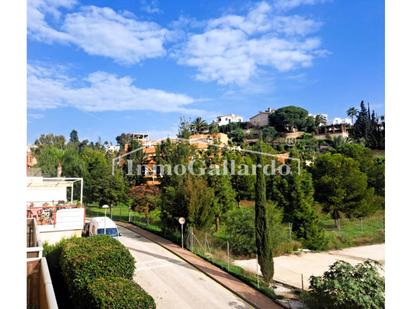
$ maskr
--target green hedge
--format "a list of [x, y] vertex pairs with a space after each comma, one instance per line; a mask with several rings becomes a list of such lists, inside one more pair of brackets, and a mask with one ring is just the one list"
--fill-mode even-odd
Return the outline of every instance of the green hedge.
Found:
[[117, 276], [132, 280], [135, 267], [134, 263], [134, 259], [128, 250], [118, 241], [109, 236], [102, 235], [85, 238], [77, 238], [63, 244], [62, 254], [60, 259], [63, 276], [69, 281], [73, 281], [79, 288], [90, 279], [107, 276]]
[[46, 242], [43, 246], [43, 254], [47, 261], [49, 270], [53, 285], [53, 287], [58, 305], [59, 309], [72, 309], [73, 307], [67, 292], [68, 288], [62, 275], [60, 264], [60, 258], [62, 251], [64, 242], [71, 241], [71, 239], [64, 239], [54, 244], [50, 244]]
[[[90, 308], [86, 301], [90, 298], [93, 298], [90, 293], [89, 286], [94, 284], [97, 278], [120, 277], [128, 280], [132, 280], [135, 267], [135, 263], [134, 259], [128, 250], [118, 241], [109, 236], [102, 235], [85, 238], [76, 238], [63, 243], [59, 262], [61, 267], [61, 272], [64, 280], [67, 285], [71, 303], [77, 308]], [[112, 292], [120, 294], [117, 297], [128, 299], [126, 296], [121, 295], [121, 292]]]
[[83, 305], [88, 308], [119, 309], [137, 309], [135, 308], [144, 309], [153, 309], [156, 307], [153, 298], [149, 295], [138, 285], [134, 282], [130, 280], [118, 277], [109, 277], [105, 278], [98, 278], [88, 285], [86, 291], [87, 296]]

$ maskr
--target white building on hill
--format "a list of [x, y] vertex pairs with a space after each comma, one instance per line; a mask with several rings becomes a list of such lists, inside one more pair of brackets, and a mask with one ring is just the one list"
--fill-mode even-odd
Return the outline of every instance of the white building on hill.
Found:
[[243, 118], [244, 117], [233, 114], [227, 114], [229, 115], [218, 116], [215, 121], [219, 126], [228, 125], [226, 124], [232, 123], [243, 122]]
[[352, 121], [351, 118], [343, 118], [335, 117], [332, 122], [333, 125], [337, 125], [342, 124], [352, 125]]

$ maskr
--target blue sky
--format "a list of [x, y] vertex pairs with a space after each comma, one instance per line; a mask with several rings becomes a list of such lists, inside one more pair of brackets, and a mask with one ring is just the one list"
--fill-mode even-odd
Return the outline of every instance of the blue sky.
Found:
[[114, 141], [116, 136], [123, 132], [148, 132], [154, 138], [173, 136], [176, 132], [180, 117], [193, 118], [200, 116], [210, 121], [217, 115], [231, 113], [242, 115], [245, 119], [268, 107], [276, 108], [288, 105], [299, 105], [314, 113], [327, 113], [329, 118], [345, 116], [345, 111], [352, 106], [358, 106], [361, 99], [369, 103], [380, 115], [384, 114], [384, 0], [275, 0], [269, 1], [213, 0], [182, 1], [124, 0], [112, 1], [28, 0], [28, 142], [32, 142], [42, 133], [68, 134], [73, 129], [77, 129], [81, 139]]

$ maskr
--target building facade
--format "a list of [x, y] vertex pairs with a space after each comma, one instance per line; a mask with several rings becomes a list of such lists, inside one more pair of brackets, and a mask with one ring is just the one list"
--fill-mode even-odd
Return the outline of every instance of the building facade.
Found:
[[233, 114], [229, 114], [227, 115], [219, 116], [215, 119], [215, 123], [216, 123], [220, 126], [226, 125], [232, 123], [244, 122], [243, 121], [243, 117], [238, 115]]
[[249, 121], [253, 126], [257, 127], [261, 127], [268, 126], [269, 124], [269, 115], [276, 111], [274, 110], [276, 109], [268, 108], [264, 111], [260, 111], [257, 115], [251, 117]]

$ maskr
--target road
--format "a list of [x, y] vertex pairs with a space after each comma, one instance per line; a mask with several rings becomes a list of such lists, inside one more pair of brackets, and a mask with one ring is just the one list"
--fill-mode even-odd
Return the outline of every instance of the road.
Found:
[[121, 234], [120, 240], [129, 250], [134, 257], [136, 262], [136, 269], [134, 275], [134, 280], [155, 299], [156, 305], [158, 309], [167, 308], [180, 308], [178, 309], [191, 308], [199, 309], [208, 308], [233, 308], [237, 309], [252, 308], [251, 306], [210, 278], [164, 248], [129, 230], [119, 226]]
[[[274, 266], [275, 270], [274, 279], [298, 288], [302, 287], [302, 274], [303, 276], [303, 285], [306, 290], [309, 286], [309, 279], [311, 275], [320, 276], [329, 268], [329, 266], [338, 260], [342, 260], [354, 265], [369, 259], [373, 259], [381, 263], [384, 267], [385, 261], [385, 253], [384, 244], [364, 246], [348, 248], [340, 250], [335, 250], [320, 252], [303, 253], [298, 255], [292, 254], [274, 258]], [[237, 260], [233, 263], [251, 272], [256, 271], [256, 259], [248, 260]], [[384, 268], [379, 272], [384, 276]]]

